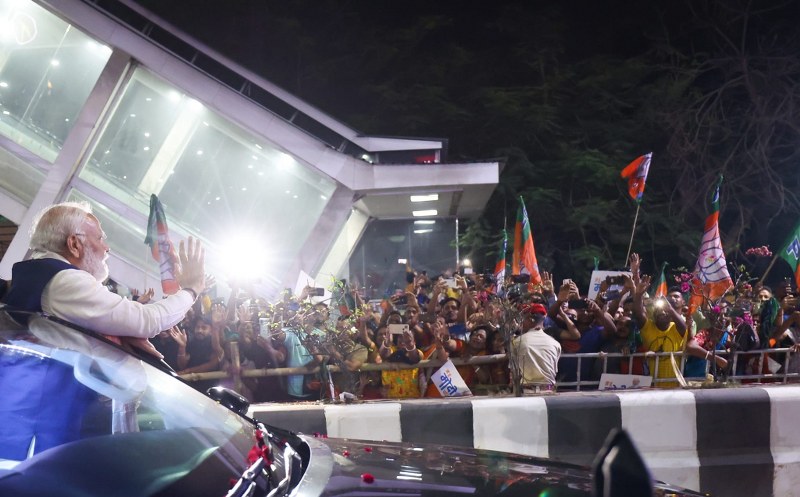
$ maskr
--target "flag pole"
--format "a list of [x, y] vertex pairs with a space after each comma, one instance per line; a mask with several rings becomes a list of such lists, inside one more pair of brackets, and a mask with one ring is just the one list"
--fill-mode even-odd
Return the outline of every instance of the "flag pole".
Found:
[[460, 264], [459, 259], [460, 258], [459, 251], [459, 220], [457, 215], [455, 221], [455, 253], [456, 259], [455, 272], [457, 272]]
[[627, 266], [630, 255], [636, 227], [640, 206], [640, 202], [637, 202], [637, 209], [635, 215], [630, 241], [625, 260], [623, 265]]
[[772, 268], [776, 261], [780, 256], [780, 252], [776, 252], [776, 253], [770, 263], [766, 269], [764, 273], [759, 280], [756, 285], [758, 287], [762, 285], [766, 277]]

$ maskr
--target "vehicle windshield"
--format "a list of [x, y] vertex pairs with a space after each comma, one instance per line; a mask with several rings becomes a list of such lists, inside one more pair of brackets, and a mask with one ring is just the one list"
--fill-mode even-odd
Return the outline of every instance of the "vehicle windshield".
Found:
[[124, 495], [120, 491], [126, 488], [138, 488], [136, 495], [168, 495], [178, 485], [202, 485], [197, 495], [225, 495], [234, 480], [248, 467], [247, 456], [254, 444], [254, 428], [247, 421], [171, 375], [103, 340], [39, 316], [32, 316], [27, 326], [20, 326], [0, 311], [0, 444], [0, 483], [11, 474], [35, 475], [39, 471], [49, 482], [60, 482], [59, 474], [68, 475], [76, 463], [107, 480], [108, 495]]

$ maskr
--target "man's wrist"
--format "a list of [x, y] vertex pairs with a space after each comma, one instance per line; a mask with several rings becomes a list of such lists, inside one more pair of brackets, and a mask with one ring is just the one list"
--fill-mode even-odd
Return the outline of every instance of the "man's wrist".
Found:
[[184, 290], [192, 295], [192, 300], [195, 301], [196, 301], [198, 297], [198, 293], [193, 288], [189, 287], [182, 287], [182, 290]]

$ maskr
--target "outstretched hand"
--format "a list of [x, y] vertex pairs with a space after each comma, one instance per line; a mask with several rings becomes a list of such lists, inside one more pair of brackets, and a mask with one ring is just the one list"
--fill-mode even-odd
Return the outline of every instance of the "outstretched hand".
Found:
[[641, 261], [640, 256], [636, 253], [632, 253], [630, 256], [630, 266], [632, 278], [634, 283], [638, 283], [640, 278], [640, 269]]
[[202, 293], [205, 289], [206, 285], [206, 279], [204, 267], [204, 249], [199, 241], [190, 236], [186, 244], [181, 240], [179, 247], [179, 254], [180, 264], [176, 269], [176, 278], [182, 288], [191, 288], [198, 294]]
[[132, 299], [142, 304], [145, 304], [150, 302], [154, 296], [154, 288], [149, 288], [145, 293], [141, 294], [138, 289], [132, 289], [131, 291]]
[[159, 359], [163, 359], [164, 357], [147, 338], [119, 337], [123, 345], [128, 345], [132, 347], [137, 348], [145, 352], [154, 356]]
[[554, 293], [554, 286], [551, 274], [546, 271], [542, 271], [541, 276], [542, 281], [541, 286], [544, 293], [549, 294]]
[[168, 330], [170, 336], [176, 343], [180, 348], [185, 348], [187, 344], [188, 340], [186, 332], [177, 326], [174, 326]]
[[650, 286], [651, 281], [651, 277], [648, 275], [642, 275], [638, 283], [635, 284], [635, 289], [636, 295], [643, 295], [647, 291]]

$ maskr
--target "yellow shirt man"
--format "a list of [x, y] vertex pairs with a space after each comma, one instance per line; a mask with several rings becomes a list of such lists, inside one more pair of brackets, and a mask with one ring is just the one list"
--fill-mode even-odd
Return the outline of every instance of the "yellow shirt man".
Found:
[[[669, 327], [665, 330], [660, 330], [652, 320], [648, 319], [640, 331], [643, 344], [648, 351], [657, 352], [681, 352], [683, 348], [684, 337], [679, 332], [675, 322], [670, 322]], [[648, 367], [654, 379], [677, 378], [669, 356], [660, 356], [658, 359], [658, 366], [656, 369], [656, 362], [655, 358], [648, 359]], [[654, 386], [661, 388], [672, 388], [680, 386], [676, 380], [669, 382], [654, 382]]]

